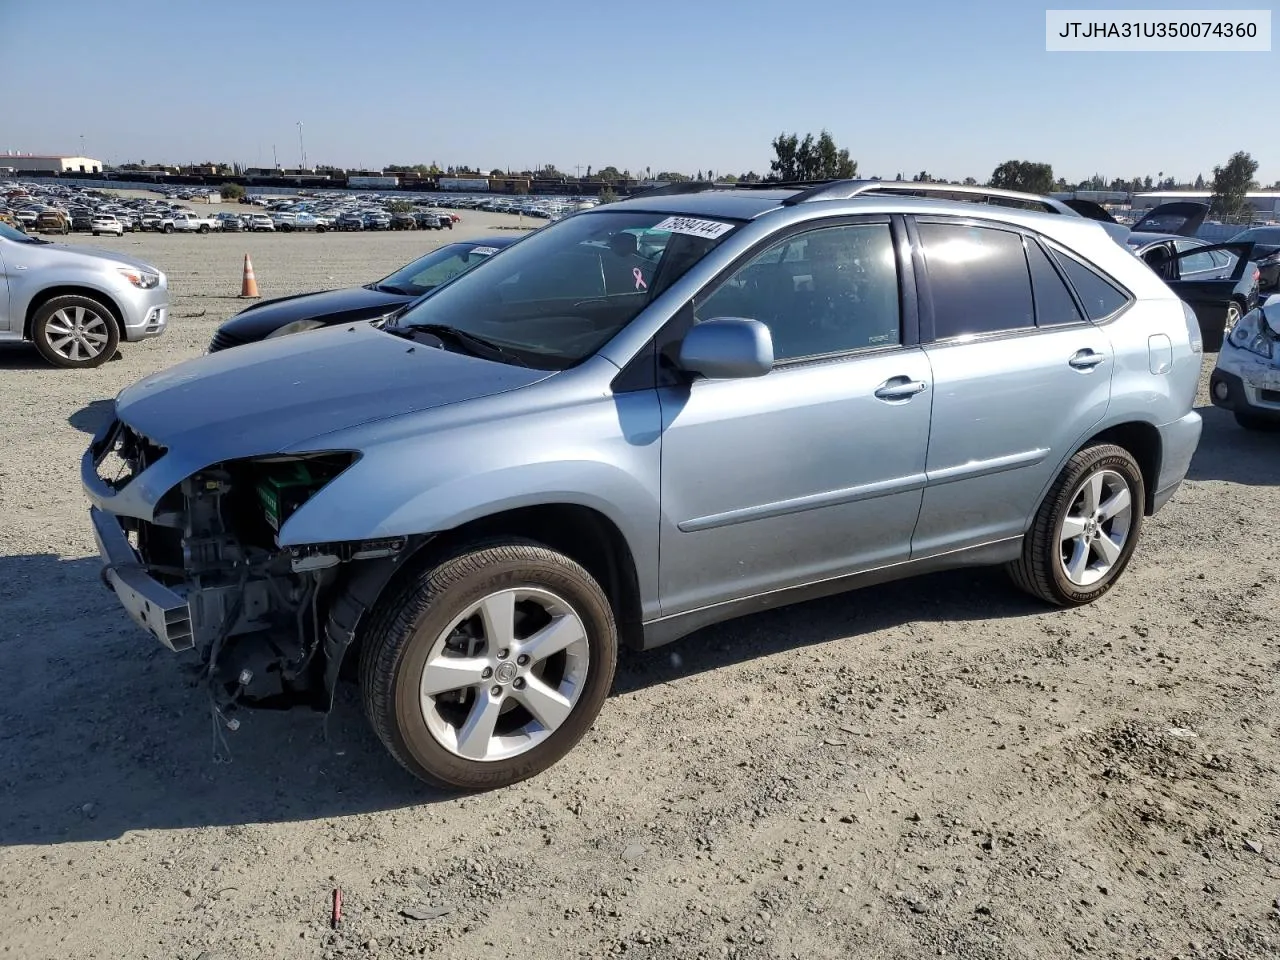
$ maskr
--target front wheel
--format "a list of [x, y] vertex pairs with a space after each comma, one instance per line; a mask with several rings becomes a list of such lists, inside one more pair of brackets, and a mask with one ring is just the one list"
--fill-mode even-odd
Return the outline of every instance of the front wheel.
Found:
[[166, 234], [171, 234], [175, 232], [175, 228], [172, 224], [168, 224], [163, 226], [163, 232]]
[[1029, 593], [1058, 606], [1078, 606], [1094, 601], [1112, 587], [1129, 562], [1138, 541], [1144, 517], [1145, 487], [1142, 472], [1130, 452], [1114, 444], [1100, 444], [1078, 451], [1066, 464], [1041, 504], [1024, 539], [1022, 556], [1007, 567], [1015, 584]]
[[52, 298], [37, 310], [32, 323], [32, 338], [37, 349], [46, 361], [57, 367], [79, 369], [97, 367], [115, 355], [119, 343], [120, 331], [113, 313], [99, 302], [85, 296], [69, 295]]
[[482, 542], [461, 548], [410, 578], [377, 606], [361, 651], [360, 678], [367, 716], [383, 744], [400, 764], [423, 781], [447, 788], [492, 789], [527, 779], [552, 765], [572, 749], [595, 721], [612, 683], [617, 657], [617, 631], [611, 607], [599, 585], [583, 567], [564, 555], [534, 542], [514, 539]]
[[210, 231], [210, 227], [206, 224], [200, 226], [198, 232], [201, 234], [208, 234]]

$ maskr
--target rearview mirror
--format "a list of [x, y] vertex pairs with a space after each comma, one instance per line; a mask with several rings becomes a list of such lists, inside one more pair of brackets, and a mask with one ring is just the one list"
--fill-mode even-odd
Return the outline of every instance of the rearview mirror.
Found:
[[695, 324], [685, 336], [679, 350], [678, 363], [682, 370], [711, 379], [730, 379], [760, 377], [770, 372], [774, 361], [773, 345], [769, 328], [758, 320], [744, 318], [717, 318]]

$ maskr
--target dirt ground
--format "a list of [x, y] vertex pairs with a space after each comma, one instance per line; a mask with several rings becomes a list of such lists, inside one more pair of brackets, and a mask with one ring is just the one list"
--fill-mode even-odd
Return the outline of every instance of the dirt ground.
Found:
[[[59, 373], [22, 348], [0, 351], [0, 898], [0, 957], [265, 960], [348, 957], [909, 958], [1259, 958], [1280, 955], [1280, 718], [1276, 715], [1280, 641], [1280, 437], [1247, 434], [1200, 396], [1206, 429], [1187, 484], [1147, 529], [1134, 563], [1114, 591], [1089, 609], [1049, 612], [1013, 590], [998, 570], [938, 575], [763, 614], [712, 628], [649, 655], [624, 655], [614, 693], [593, 731], [564, 761], [532, 782], [466, 799], [434, 793], [407, 777], [381, 750], [348, 688], [333, 715], [252, 713], [229, 738], [231, 762], [216, 762], [208, 706], [173, 656], [134, 628], [101, 582], [78, 475], [79, 458], [110, 397], [141, 375], [202, 352], [216, 325], [237, 310], [242, 256], [250, 252], [263, 296], [372, 281], [438, 243], [511, 222], [511, 217], [470, 213], [453, 234], [132, 236], [71, 241], [131, 250], [167, 271], [174, 296], [172, 330], [92, 372]], [[332, 890], [342, 888], [345, 920], [336, 933], [329, 924]]]

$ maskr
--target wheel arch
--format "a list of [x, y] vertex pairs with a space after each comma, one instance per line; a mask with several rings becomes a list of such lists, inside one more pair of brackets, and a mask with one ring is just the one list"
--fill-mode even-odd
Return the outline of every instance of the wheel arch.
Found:
[[624, 534], [614, 521], [593, 507], [567, 502], [549, 502], [507, 509], [472, 519], [444, 531], [411, 539], [408, 550], [398, 557], [355, 564], [332, 587], [326, 631], [326, 684], [331, 702], [333, 687], [344, 664], [356, 663], [367, 613], [402, 580], [453, 551], [471, 543], [504, 538], [534, 540], [579, 562], [598, 581], [614, 612], [620, 642], [636, 650], [642, 647], [641, 588], [634, 554]]
[[102, 303], [111, 313], [117, 325], [121, 338], [124, 338], [124, 317], [121, 308], [111, 295], [99, 289], [81, 284], [62, 284], [39, 290], [30, 300], [26, 309], [23, 327], [23, 339], [30, 341], [32, 337], [32, 327], [35, 314], [50, 300], [63, 296], [82, 296]]

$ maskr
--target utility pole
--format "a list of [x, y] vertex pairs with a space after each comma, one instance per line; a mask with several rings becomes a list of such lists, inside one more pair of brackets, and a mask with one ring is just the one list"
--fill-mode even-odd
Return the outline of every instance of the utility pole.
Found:
[[306, 169], [306, 158], [305, 149], [303, 141], [303, 122], [298, 120], [297, 125], [299, 134], [300, 156], [300, 169]]
[[275, 144], [273, 144], [273, 157], [274, 167], [277, 172], [280, 168], [279, 165], [277, 149]]

